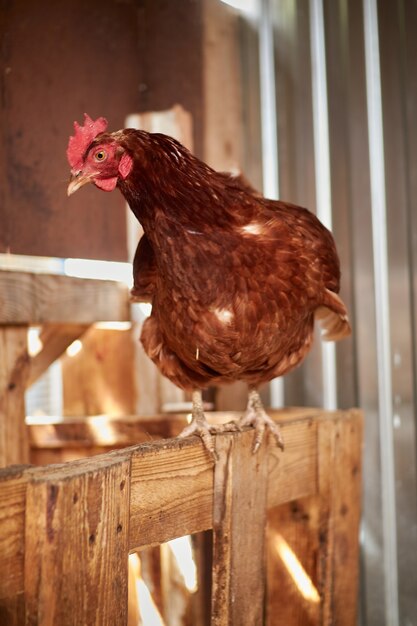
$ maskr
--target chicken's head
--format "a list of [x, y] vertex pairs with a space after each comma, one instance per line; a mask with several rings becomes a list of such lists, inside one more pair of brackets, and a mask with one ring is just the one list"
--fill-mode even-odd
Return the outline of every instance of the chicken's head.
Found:
[[75, 134], [69, 140], [67, 151], [67, 156], [71, 169], [71, 178], [68, 188], [68, 196], [73, 193], [86, 183], [92, 182], [102, 190], [111, 191], [115, 189], [119, 177], [125, 179], [131, 171], [133, 162], [131, 156], [118, 144], [117, 139], [114, 135], [105, 133], [107, 126], [106, 118], [99, 118], [94, 121], [85, 113], [84, 125], [80, 126], [77, 122], [74, 122]]

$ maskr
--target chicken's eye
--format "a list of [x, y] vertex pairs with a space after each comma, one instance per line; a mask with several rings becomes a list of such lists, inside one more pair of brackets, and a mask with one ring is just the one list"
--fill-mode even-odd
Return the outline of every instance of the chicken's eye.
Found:
[[94, 157], [96, 161], [101, 162], [105, 160], [107, 156], [106, 152], [103, 150], [101, 149], [95, 153]]

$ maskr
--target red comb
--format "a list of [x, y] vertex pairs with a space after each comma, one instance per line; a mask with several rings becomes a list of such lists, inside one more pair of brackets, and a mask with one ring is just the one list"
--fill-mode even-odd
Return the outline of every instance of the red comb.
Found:
[[70, 137], [67, 150], [67, 159], [72, 169], [77, 170], [82, 169], [83, 157], [88, 147], [96, 137], [107, 129], [108, 122], [103, 116], [94, 121], [85, 113], [84, 126], [80, 126], [77, 122], [74, 122], [75, 135]]

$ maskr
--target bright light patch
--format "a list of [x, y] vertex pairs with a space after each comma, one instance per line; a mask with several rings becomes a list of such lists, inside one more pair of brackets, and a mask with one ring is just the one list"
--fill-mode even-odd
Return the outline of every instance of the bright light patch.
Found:
[[130, 287], [133, 285], [132, 272], [132, 265], [129, 263], [102, 261], [97, 260], [77, 259], [67, 258], [64, 262], [64, 273], [69, 276], [94, 279], [107, 280], [113, 280], [124, 283]]
[[97, 329], [104, 330], [110, 330], [125, 331], [131, 329], [131, 322], [125, 321], [126, 322], [120, 321], [111, 321], [107, 322], [98, 322], [93, 326]]
[[165, 626], [164, 622], [148, 588], [144, 581], [140, 575], [140, 562], [138, 554], [131, 554], [129, 557], [129, 565], [135, 574], [135, 589], [136, 591], [141, 622], [145, 626]]
[[101, 443], [106, 444], [115, 444], [116, 442], [115, 430], [113, 425], [109, 421], [109, 417], [106, 415], [97, 415], [89, 417], [88, 424], [92, 431], [96, 433]]
[[42, 348], [43, 348], [43, 344], [40, 338], [40, 327], [32, 327], [34, 328], [29, 328], [28, 332], [27, 339], [28, 350], [29, 356], [34, 357], [41, 352]]
[[[54, 425], [57, 423], [61, 423], [64, 421], [62, 416], [52, 415], [43, 415], [37, 414], [35, 415], [27, 415], [25, 420], [27, 425]], [[31, 433], [31, 437], [32, 435], [34, 433]]]
[[242, 229], [246, 234], [257, 235], [261, 234], [263, 230], [263, 226], [260, 223], [256, 222], [252, 222], [242, 227]]
[[185, 585], [190, 592], [195, 592], [197, 589], [197, 573], [192, 551], [191, 540], [191, 536], [184, 536], [175, 539], [168, 542], [168, 545], [172, 551], [176, 560], [179, 569], [184, 579]]
[[240, 11], [245, 14], [252, 16], [257, 16], [259, 13], [259, 0], [222, 0], [223, 3], [228, 5]]
[[221, 322], [225, 324], [229, 323], [232, 319], [233, 318], [233, 314], [230, 310], [226, 309], [214, 309], [214, 313], [219, 320]]
[[81, 350], [83, 346], [82, 347], [82, 342], [79, 340], [75, 340], [74, 342], [70, 344], [66, 351], [67, 356], [72, 357], [76, 356]]
[[148, 303], [139, 303], [138, 306], [141, 312], [144, 316], [144, 317], [148, 317], [151, 315], [152, 309], [152, 304]]
[[307, 600], [314, 603], [320, 603], [320, 597], [315, 586], [295, 554], [283, 537], [279, 533], [274, 536], [274, 544], [277, 551], [301, 595]]

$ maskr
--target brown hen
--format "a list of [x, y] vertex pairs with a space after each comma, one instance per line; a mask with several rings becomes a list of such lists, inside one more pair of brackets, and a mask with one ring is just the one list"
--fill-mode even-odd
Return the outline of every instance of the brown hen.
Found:
[[[210, 452], [214, 449], [211, 433], [255, 425], [254, 451], [259, 447], [265, 428], [270, 429], [279, 446], [283, 445], [278, 428], [264, 411], [257, 389], [260, 384], [287, 373], [301, 363], [312, 346], [314, 319], [320, 319], [325, 340], [340, 340], [351, 333], [345, 306], [337, 294], [340, 286], [339, 261], [332, 235], [310, 211], [288, 203], [265, 199], [254, 191], [242, 178], [217, 172], [198, 159], [179, 143], [168, 136], [130, 129], [107, 133], [104, 117], [93, 122], [87, 115], [83, 127], [75, 125], [75, 134], [70, 140], [67, 153], [72, 172], [68, 195], [89, 181], [107, 192], [119, 188], [144, 230], [134, 260], [134, 299], [152, 301], [152, 314], [144, 323], [141, 338], [145, 350], [163, 374], [181, 388], [193, 391], [193, 420], [181, 436], [198, 433]], [[210, 385], [221, 385], [238, 380], [246, 381], [250, 388], [247, 412], [237, 425], [212, 426], [205, 421], [200, 390]]]

